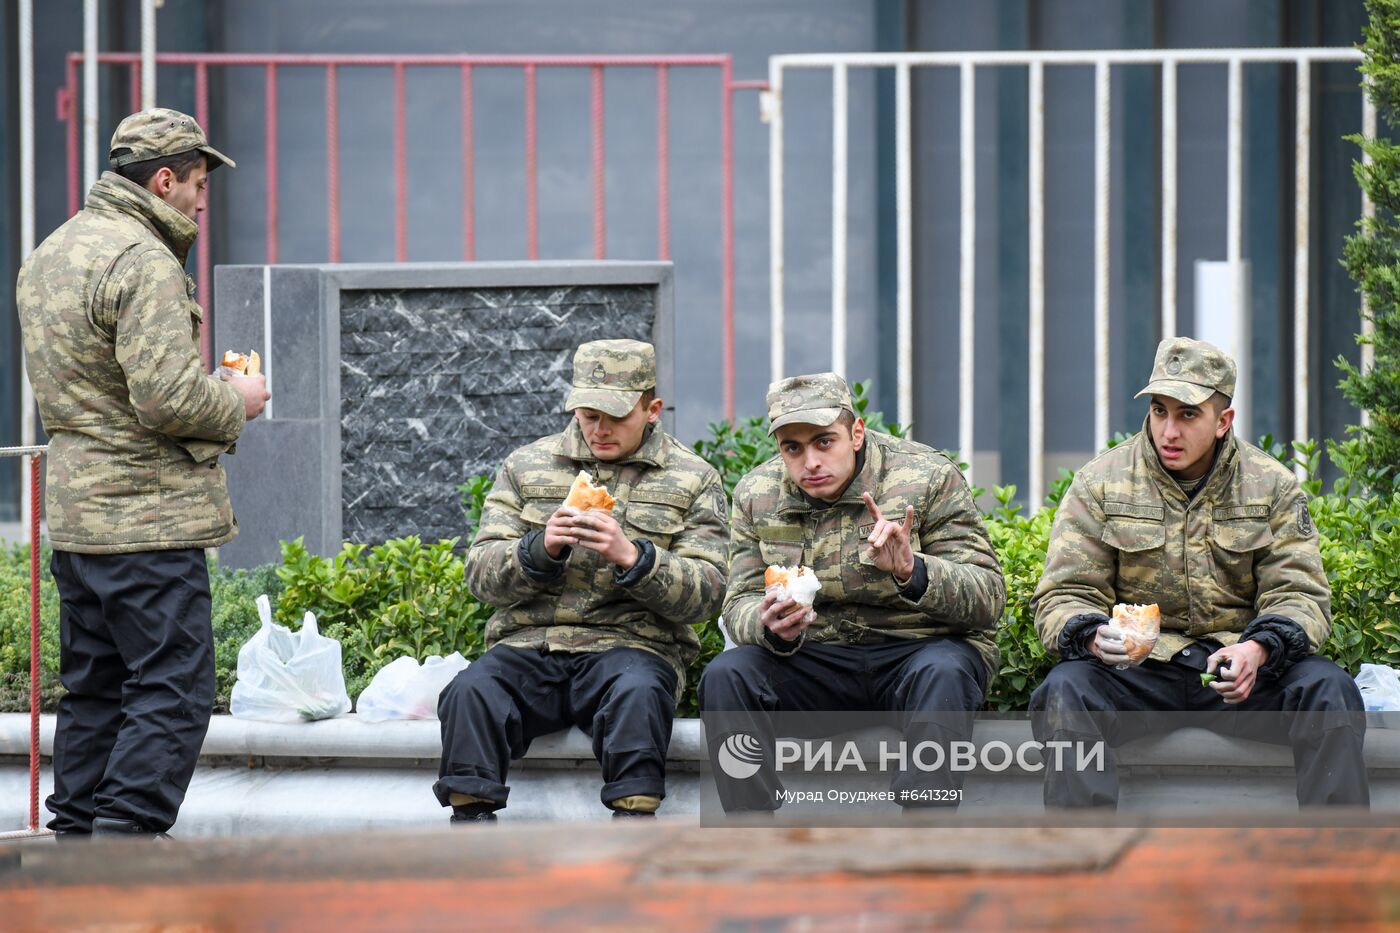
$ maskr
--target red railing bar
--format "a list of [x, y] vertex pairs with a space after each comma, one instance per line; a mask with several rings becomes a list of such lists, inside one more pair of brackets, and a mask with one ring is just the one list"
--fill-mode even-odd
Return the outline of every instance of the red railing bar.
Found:
[[723, 261], [722, 282], [723, 293], [722, 336], [724, 398], [725, 418], [732, 423], [735, 418], [736, 375], [734, 313], [735, 264], [734, 220], [733, 96], [736, 84], [733, 80], [731, 60], [727, 58], [722, 66], [722, 105], [721, 128], [722, 172], [722, 252]]
[[40, 696], [40, 562], [39, 557], [40, 535], [40, 466], [43, 455], [35, 454], [30, 457], [31, 480], [30, 485], [31, 506], [30, 511], [30, 581], [31, 585], [30, 604], [31, 618], [30, 701], [30, 777], [29, 828], [33, 833], [39, 830]]
[[[541, 67], [654, 67], [660, 65], [679, 67], [718, 67], [730, 60], [728, 55], [540, 55], [411, 54], [407, 55], [378, 54], [161, 52], [156, 55], [157, 64], [176, 65], [192, 65], [196, 64], [260, 66], [270, 64], [281, 66], [323, 66], [331, 64], [350, 66], [459, 66], [465, 64], [483, 67], [522, 67], [531, 65]], [[127, 64], [140, 61], [140, 52], [100, 52], [97, 57], [100, 63]], [[82, 62], [82, 52], [69, 52], [69, 61]]]
[[765, 91], [769, 89], [769, 83], [765, 80], [736, 80], [728, 82], [728, 86], [731, 91], [748, 90], [754, 90]]
[[658, 253], [660, 260], [670, 260], [670, 202], [669, 179], [669, 68], [663, 65], [657, 67], [657, 136], [658, 170]]
[[266, 263], [277, 264], [279, 255], [278, 222], [279, 185], [278, 168], [278, 84], [275, 64], [267, 64], [265, 68], [265, 155], [266, 177], [265, 203], [266, 243]]
[[338, 130], [338, 84], [337, 65], [326, 65], [327, 188], [328, 256], [330, 262], [341, 262], [339, 151]]
[[[200, 353], [205, 366], [210, 368], [212, 361], [211, 343], [212, 339], [212, 288], [210, 232], [201, 221], [201, 230], [196, 243], [197, 302], [203, 308], [204, 314], [200, 329]], [[207, 64], [195, 63], [195, 119], [208, 135], [213, 138], [209, 121], [209, 94]]]
[[406, 82], [405, 65], [397, 62], [394, 66], [394, 157], [395, 187], [395, 257], [398, 262], [407, 262], [407, 214], [406, 119]]
[[605, 156], [604, 85], [603, 66], [594, 65], [591, 70], [591, 118], [592, 164], [593, 228], [594, 259], [604, 259], [606, 255]]
[[67, 112], [64, 116], [67, 122], [66, 145], [68, 176], [68, 216], [76, 215], [80, 204], [80, 188], [81, 182], [79, 161], [78, 102], [78, 62], [70, 55], [68, 61], [64, 96]]
[[462, 126], [464, 259], [473, 262], [476, 258], [474, 153], [474, 98], [472, 65], [464, 64], [461, 68], [461, 122]]
[[141, 104], [142, 85], [141, 76], [141, 67], [139, 62], [130, 66], [129, 86], [130, 90], [130, 112], [134, 113], [142, 109]]
[[539, 259], [538, 240], [537, 122], [536, 105], [536, 69], [532, 62], [524, 66], [525, 98], [525, 146], [527, 249], [527, 259], [534, 260]]

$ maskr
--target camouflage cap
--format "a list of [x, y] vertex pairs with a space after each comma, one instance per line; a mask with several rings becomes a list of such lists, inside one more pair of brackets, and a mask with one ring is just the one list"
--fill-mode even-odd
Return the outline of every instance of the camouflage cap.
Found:
[[655, 349], [650, 343], [626, 339], [592, 341], [578, 346], [573, 359], [572, 389], [566, 399], [565, 408], [570, 411], [579, 408], [595, 409], [614, 417], [624, 417], [634, 409], [644, 390], [656, 387]]
[[832, 424], [843, 410], [855, 415], [849, 388], [845, 379], [832, 372], [793, 376], [771, 384], [767, 394], [767, 403], [771, 434], [781, 427], [794, 422], [823, 426]]
[[1189, 405], [1200, 405], [1217, 391], [1227, 396], [1234, 396], [1236, 381], [1236, 365], [1228, 355], [1218, 348], [1206, 342], [1180, 337], [1164, 339], [1158, 346], [1150, 383], [1134, 396], [1165, 395]]
[[197, 149], [208, 157], [207, 169], [211, 171], [222, 164], [234, 168], [235, 162], [209, 145], [204, 131], [193, 118], [181, 112], [165, 108], [152, 108], [129, 115], [119, 123], [110, 141], [109, 162], [113, 169], [138, 162], [175, 155]]

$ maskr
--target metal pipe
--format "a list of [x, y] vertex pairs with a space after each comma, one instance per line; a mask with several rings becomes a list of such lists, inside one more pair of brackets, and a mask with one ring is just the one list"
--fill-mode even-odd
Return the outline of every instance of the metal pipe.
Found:
[[721, 126], [722, 194], [721, 214], [723, 271], [722, 275], [723, 387], [725, 417], [732, 424], [735, 419], [736, 372], [734, 316], [735, 286], [733, 126], [733, 102], [734, 86], [731, 60], [726, 58], [721, 71], [723, 84]]
[[337, 66], [329, 64], [326, 68], [326, 106], [328, 258], [331, 263], [341, 262], [339, 142], [338, 111], [338, 77]]
[[[699, 55], [553, 55], [407, 54], [269, 53], [160, 52], [156, 55], [158, 64], [175, 65], [193, 65], [200, 62], [219, 65], [259, 66], [271, 63], [281, 66], [301, 66], [322, 67], [328, 64], [389, 67], [398, 64], [416, 67], [459, 67], [465, 63], [481, 67], [521, 68], [528, 65], [544, 68], [583, 68], [595, 66], [653, 68], [662, 64], [674, 67], [722, 67], [729, 56], [721, 54]], [[102, 52], [98, 60], [105, 63], [131, 63], [140, 61], [139, 52]], [[735, 88], [760, 88], [762, 82], [734, 82]]]
[[913, 422], [913, 398], [912, 375], [913, 366], [912, 197], [911, 70], [907, 64], [896, 67], [896, 199], [897, 221], [897, 325], [898, 421], [908, 430]]
[[41, 623], [40, 584], [40, 468], [43, 454], [31, 454], [28, 474], [29, 499], [28, 518], [30, 549], [29, 559], [30, 567], [30, 743], [29, 755], [30, 775], [29, 828], [31, 832], [38, 832], [40, 827], [39, 818], [40, 714], [41, 645], [40, 630]]
[[844, 377], [847, 372], [847, 237], [848, 147], [848, 74], [845, 65], [838, 64], [832, 68], [833, 95], [832, 100], [833, 135], [832, 140], [832, 282], [831, 309], [832, 371]]
[[[18, 39], [20, 131], [19, 145], [20, 155], [19, 193], [20, 199], [20, 257], [23, 262], [35, 249], [36, 229], [35, 198], [35, 128], [32, 0], [19, 0], [18, 15]], [[37, 430], [33, 392], [28, 376], [25, 355], [20, 353], [20, 433], [22, 446], [31, 447], [35, 444]], [[31, 475], [21, 470], [20, 518], [27, 526], [31, 518]]]
[[525, 171], [527, 228], [527, 259], [538, 260], [538, 209], [537, 146], [537, 108], [536, 70], [533, 64], [524, 66], [525, 106]]
[[76, 55], [70, 57], [67, 64], [65, 88], [61, 100], [64, 108], [66, 165], [68, 173], [67, 184], [67, 213], [70, 217], [79, 210], [81, 183], [78, 104], [79, 94], [79, 81], [78, 72], [82, 56]]
[[[1300, 441], [1309, 439], [1309, 416], [1308, 407], [1310, 396], [1309, 349], [1309, 244], [1310, 202], [1311, 86], [1309, 61], [1300, 57], [1297, 63], [1295, 161], [1295, 255], [1294, 278], [1294, 417], [1293, 440]], [[1306, 478], [1306, 469], [1299, 463], [1294, 467], [1300, 480]]]
[[463, 201], [464, 257], [465, 261], [474, 261], [476, 256], [475, 201], [474, 79], [472, 65], [462, 65], [461, 70], [461, 118], [463, 173]]
[[1114, 49], [1059, 51], [1019, 51], [844, 53], [797, 53], [776, 55], [770, 58], [770, 69], [803, 68], [828, 68], [839, 62], [851, 67], [954, 66], [967, 62], [977, 65], [1026, 66], [1033, 64], [1050, 65], [1096, 65], [1100, 60], [1117, 65], [1150, 65], [1168, 62], [1179, 64], [1222, 64], [1234, 60], [1252, 63], [1291, 61], [1362, 61], [1363, 55], [1359, 49], [1331, 47], [1302, 47], [1283, 50], [1266, 48], [1245, 49], [1225, 48], [1178, 49]]
[[1096, 452], [1106, 449], [1109, 436], [1110, 410], [1110, 260], [1111, 80], [1110, 65], [1101, 61], [1095, 68], [1095, 130], [1094, 257], [1094, 394], [1095, 402], [1094, 435]]
[[1169, 61], [1162, 66], [1161, 212], [1162, 216], [1161, 243], [1161, 279], [1160, 338], [1166, 339], [1177, 335], [1177, 136], [1177, 65]]
[[98, 178], [98, 122], [99, 118], [98, 53], [98, 0], [84, 0], [83, 104], [83, 138], [84, 192], [89, 191]]
[[[1374, 347], [1369, 341], [1374, 335], [1375, 326], [1364, 289], [1361, 294], [1361, 334], [1368, 342], [1362, 342], [1360, 351], [1362, 372], [1369, 372], [1374, 366]], [[1362, 99], [1362, 135], [1368, 140], [1375, 140], [1377, 133], [1376, 108], [1370, 96], [1371, 83], [1368, 77], [1364, 83]], [[1363, 187], [1362, 194], [1362, 217], [1368, 224], [1375, 218], [1375, 205]], [[1360, 413], [1360, 423], [1363, 427], [1369, 425], [1371, 421], [1369, 411], [1363, 408]], [[1363, 150], [1362, 161], [1364, 167], [1373, 164], [1370, 155]]]
[[[658, 175], [658, 257], [663, 260], [670, 260], [670, 221], [669, 122], [669, 69], [665, 66], [657, 66], [657, 141]], [[726, 87], [723, 92], [724, 100], [729, 101], [730, 91]]]
[[1028, 511], [1033, 513], [1041, 507], [1043, 498], [1044, 460], [1043, 438], [1044, 405], [1044, 206], [1044, 132], [1043, 65], [1035, 60], [1029, 66], [1028, 141], [1028, 195], [1029, 294], [1028, 298], [1029, 446]]
[[395, 184], [395, 258], [397, 262], [407, 262], [407, 190], [406, 141], [406, 77], [404, 63], [396, 63], [393, 69], [394, 106], [393, 115], [394, 119], [393, 140]]
[[770, 302], [770, 379], [775, 382], [783, 378], [785, 365], [784, 354], [785, 314], [784, 290], [785, 280], [784, 242], [785, 226], [784, 219], [783, 124], [783, 70], [776, 57], [770, 57], [768, 102], [769, 134]]
[[965, 62], [960, 66], [960, 259], [959, 284], [959, 457], [968, 466], [964, 474], [969, 485], [974, 484], [975, 422], [975, 310], [976, 178], [975, 119], [975, 73], [973, 64]]
[[129, 67], [129, 110], [134, 113], [143, 109], [142, 104], [142, 70], [140, 64], [134, 64]]
[[[200, 233], [196, 241], [196, 277], [197, 283], [196, 300], [203, 310], [203, 319], [200, 326], [200, 350], [202, 361], [206, 368], [212, 368], [212, 301], [211, 246], [206, 222], [207, 212], [200, 215]], [[211, 132], [207, 65], [198, 62], [195, 66], [195, 119], [207, 134]]]
[[141, 0], [141, 90], [140, 109], [149, 109], [155, 107], [157, 98], [156, 69], [157, 34], [156, 25], [156, 0]]
[[[1242, 306], [1242, 270], [1241, 266], [1243, 213], [1242, 206], [1243, 191], [1242, 176], [1243, 125], [1242, 64], [1238, 59], [1232, 59], [1228, 66], [1227, 97], [1227, 240], [1226, 257], [1230, 272], [1231, 302], [1237, 322], [1237, 334], [1241, 332], [1246, 311]], [[1244, 346], [1236, 346], [1237, 353], [1247, 357]]]
[[265, 66], [265, 154], [266, 176], [265, 197], [266, 261], [270, 265], [278, 263], [279, 247], [278, 184], [278, 87], [276, 65], [269, 64]]
[[604, 162], [605, 156], [604, 85], [603, 67], [594, 65], [591, 70], [590, 96], [591, 100], [592, 177], [594, 258], [600, 260], [606, 257], [606, 227], [605, 172]]

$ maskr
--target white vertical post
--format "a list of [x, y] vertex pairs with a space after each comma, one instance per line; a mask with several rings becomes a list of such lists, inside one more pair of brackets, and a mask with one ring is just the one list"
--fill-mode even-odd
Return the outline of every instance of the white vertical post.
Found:
[[1109, 301], [1110, 266], [1109, 219], [1111, 150], [1110, 131], [1111, 100], [1110, 67], [1107, 61], [1098, 61], [1095, 70], [1095, 182], [1094, 207], [1094, 388], [1095, 408], [1094, 431], [1096, 452], [1104, 450], [1108, 444], [1110, 414]]
[[960, 215], [959, 342], [959, 456], [967, 465], [966, 478], [969, 485], [973, 484], [975, 441], [974, 431], [975, 317], [976, 178], [975, 71], [971, 62], [964, 61], [960, 66]]
[[1177, 335], [1177, 65], [1173, 62], [1164, 62], [1162, 67], [1161, 194], [1162, 227], [1161, 236], [1161, 338], [1166, 339]]
[[769, 90], [767, 94], [770, 142], [769, 190], [770, 250], [770, 381], [777, 381], [783, 378], [785, 365], [784, 356], [784, 277], [783, 124], [782, 66], [770, 58]]
[[[1295, 440], [1307, 440], [1309, 436], [1308, 404], [1310, 396], [1309, 349], [1309, 291], [1310, 159], [1311, 126], [1310, 103], [1310, 63], [1301, 57], [1297, 62], [1295, 160], [1295, 256], [1294, 279], [1294, 419], [1293, 436]], [[1301, 479], [1305, 478], [1305, 469], [1300, 464], [1294, 468]]]
[[[20, 261], [28, 258], [35, 245], [35, 128], [33, 70], [33, 33], [32, 0], [19, 0], [18, 27], [20, 132]], [[21, 413], [20, 418], [20, 446], [34, 446], [36, 442], [35, 406], [24, 354], [20, 354]], [[20, 507], [21, 527], [28, 528], [31, 518], [31, 472], [20, 463]]]
[[1043, 64], [1037, 60], [1029, 64], [1028, 202], [1029, 286], [1028, 307], [1029, 441], [1028, 511], [1033, 513], [1041, 508], [1043, 497], [1044, 466], [1043, 431], [1044, 409], [1044, 189]]
[[832, 371], [844, 377], [847, 371], [847, 228], [848, 150], [847, 144], [848, 84], [848, 72], [846, 64], [837, 63], [832, 67], [833, 96], [832, 258]]
[[98, 82], [98, 0], [84, 0], [83, 110], [84, 146], [84, 193], [92, 188], [98, 177], [98, 121], [99, 117]]
[[913, 356], [912, 343], [912, 203], [910, 66], [906, 62], [896, 66], [896, 191], [897, 213], [897, 322], [898, 376], [898, 418], [901, 425], [908, 426], [913, 422], [912, 381]]
[[141, 109], [150, 109], [156, 105], [156, 0], [141, 0]]
[[[1243, 221], [1242, 198], [1243, 101], [1242, 86], [1242, 61], [1232, 57], [1228, 66], [1227, 191], [1227, 261], [1229, 265], [1231, 302], [1237, 324], [1237, 334], [1248, 332], [1247, 310], [1240, 305], [1243, 299], [1242, 280], [1242, 231]], [[1247, 382], [1246, 373], [1239, 373], [1237, 382]]]
[[[1370, 96], [1370, 83], [1368, 78], [1363, 88], [1362, 105], [1362, 135], [1367, 139], [1375, 139], [1377, 130], [1376, 111]], [[1374, 325], [1364, 291], [1361, 297], [1361, 332], [1364, 337], [1371, 337], [1374, 333]], [[1364, 342], [1361, 346], [1361, 370], [1368, 373], [1374, 365], [1374, 346]], [[1375, 205], [1363, 189], [1362, 196], [1362, 217], [1369, 220], [1375, 217]], [[1362, 409], [1360, 416], [1362, 427], [1370, 424], [1369, 411]], [[1364, 165], [1370, 165], [1372, 161], [1368, 153], [1363, 152], [1362, 161]]]
[[[262, 361], [265, 387], [268, 392], [273, 392], [272, 380], [273, 376], [271, 363], [272, 359], [272, 309], [271, 290], [272, 286], [271, 265], [264, 265], [262, 278], [263, 318], [264, 332]], [[263, 417], [269, 422], [274, 417], [272, 411], [273, 399], [269, 398], [264, 404]]]

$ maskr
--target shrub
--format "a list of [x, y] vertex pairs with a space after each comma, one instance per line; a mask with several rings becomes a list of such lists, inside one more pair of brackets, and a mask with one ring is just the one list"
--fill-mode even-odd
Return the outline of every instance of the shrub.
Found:
[[[30, 547], [24, 545], [0, 546], [0, 711], [29, 711], [31, 605]], [[52, 711], [63, 691], [58, 678], [59, 651], [57, 590], [49, 570], [50, 550], [41, 545], [40, 558], [40, 663], [40, 709]]]

